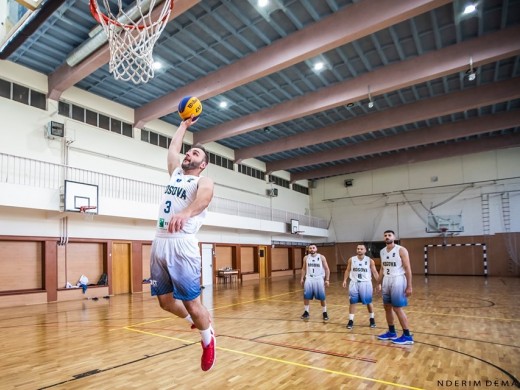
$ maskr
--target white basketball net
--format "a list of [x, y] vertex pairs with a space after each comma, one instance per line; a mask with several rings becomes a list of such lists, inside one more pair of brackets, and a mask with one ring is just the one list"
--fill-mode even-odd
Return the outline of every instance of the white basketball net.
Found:
[[[148, 82], [155, 74], [153, 55], [153, 48], [160, 35], [167, 23], [173, 7], [173, 0], [163, 0], [162, 9], [154, 11], [156, 4], [162, 0], [136, 0], [135, 5], [125, 12], [122, 0], [117, 0], [118, 6], [118, 13], [111, 11], [110, 0], [102, 0], [102, 8], [97, 4], [98, 0], [91, 0], [91, 10], [106, 33], [109, 45], [110, 53], [109, 70], [116, 80], [131, 81], [137, 84]], [[115, 9], [115, 5], [111, 7]]]

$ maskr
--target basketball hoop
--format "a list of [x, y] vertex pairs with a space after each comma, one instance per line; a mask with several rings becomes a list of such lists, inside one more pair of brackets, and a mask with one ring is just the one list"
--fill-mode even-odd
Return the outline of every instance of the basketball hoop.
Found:
[[110, 0], [102, 0], [103, 10], [98, 6], [98, 0], [89, 0], [91, 13], [103, 28], [107, 36], [110, 52], [109, 70], [116, 80], [131, 81], [137, 84], [148, 82], [154, 75], [153, 47], [167, 24], [174, 5], [174, 0], [163, 0], [162, 9], [152, 11], [160, 0], [136, 0], [134, 7], [125, 12], [123, 8], [122, 0], [117, 0], [118, 6], [118, 12], [112, 12], [110, 5]]
[[443, 243], [445, 246], [447, 242], [446, 240], [448, 228], [444, 226], [442, 227], [440, 227], [441, 235], [443, 238]]
[[97, 209], [97, 206], [80, 206], [79, 211], [80, 209], [80, 213], [84, 215], [85, 219], [92, 220], [95, 214], [94, 210]]

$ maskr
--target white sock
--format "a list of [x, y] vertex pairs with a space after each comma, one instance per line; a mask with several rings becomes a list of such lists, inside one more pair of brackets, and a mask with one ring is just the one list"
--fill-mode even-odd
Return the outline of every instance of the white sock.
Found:
[[184, 318], [184, 319], [191, 324], [194, 324], [194, 320], [193, 322], [191, 315], [189, 315]]
[[353, 322], [354, 318], [354, 314], [349, 314], [349, 320], [352, 320]]
[[213, 333], [213, 329], [210, 324], [210, 326], [208, 329], [200, 331], [202, 341], [204, 345], [204, 346], [208, 346], [210, 344], [214, 331]]
[[305, 305], [304, 308], [305, 311], [310, 312], [309, 307], [311, 306], [309, 305]]
[[370, 313], [370, 318], [374, 318], [375, 313]]
[[326, 306], [324, 306], [323, 305], [322, 310], [323, 313], [327, 312], [327, 310]]

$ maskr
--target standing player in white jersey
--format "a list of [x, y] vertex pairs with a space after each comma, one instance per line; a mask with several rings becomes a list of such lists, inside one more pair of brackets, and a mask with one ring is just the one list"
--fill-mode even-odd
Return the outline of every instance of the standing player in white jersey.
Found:
[[366, 305], [370, 316], [369, 323], [371, 328], [376, 327], [372, 302], [373, 294], [373, 288], [371, 280], [373, 276], [377, 283], [379, 277], [374, 260], [365, 255], [367, 250], [365, 244], [358, 244], [356, 250], [356, 256], [349, 258], [344, 276], [343, 284], [343, 288], [347, 288], [347, 279], [350, 278], [349, 289], [349, 320], [346, 326], [347, 329], [352, 329], [354, 325], [354, 319], [356, 304], [361, 303]]
[[[384, 239], [387, 246], [380, 251], [381, 263], [381, 272], [379, 278], [379, 284], [382, 280], [382, 289], [383, 301], [387, 322], [389, 327], [389, 331], [377, 337], [381, 340], [390, 340], [396, 344], [414, 344], [413, 336], [410, 334], [408, 320], [403, 308], [407, 306], [407, 297], [411, 296], [412, 292], [412, 275], [408, 251], [405, 247], [395, 244], [395, 232], [387, 229], [384, 233]], [[393, 311], [396, 314], [403, 330], [403, 335], [398, 338], [395, 328]]]
[[325, 256], [318, 253], [316, 245], [312, 244], [308, 246], [308, 254], [303, 259], [303, 263], [301, 277], [301, 283], [304, 287], [304, 312], [301, 317], [302, 319], [307, 320], [310, 318], [310, 308], [309, 304], [311, 300], [315, 298], [321, 301], [323, 320], [328, 322], [329, 318], [327, 313], [325, 287], [329, 286], [330, 269], [329, 268]]
[[202, 224], [208, 206], [213, 196], [214, 181], [206, 177], [199, 177], [208, 164], [208, 156], [202, 145], [194, 145], [187, 153], [181, 164], [180, 153], [184, 136], [192, 121], [191, 117], [181, 123], [173, 137], [168, 150], [167, 162], [170, 180], [166, 188], [160, 205], [156, 236], [153, 242], [151, 252], [151, 294], [157, 297], [161, 308], [175, 315], [185, 319], [200, 331], [203, 353], [201, 359], [201, 370], [206, 371], [211, 369], [215, 361], [215, 338], [208, 310], [201, 304], [200, 297], [201, 258], [197, 240], [195, 236]]

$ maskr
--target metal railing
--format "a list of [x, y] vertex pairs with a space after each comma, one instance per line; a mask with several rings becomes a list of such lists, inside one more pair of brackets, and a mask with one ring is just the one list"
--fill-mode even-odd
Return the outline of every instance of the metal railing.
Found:
[[[99, 196], [104, 197], [132, 201], [149, 204], [159, 204], [164, 189], [164, 185], [157, 184], [130, 179], [49, 162], [0, 153], [0, 182], [4, 183], [31, 186], [38, 188], [54, 189], [58, 190], [63, 187], [64, 179], [98, 186]], [[326, 229], [328, 228], [328, 221], [314, 217], [223, 198], [214, 197], [208, 209], [212, 212], [258, 219], [289, 223], [293, 219], [297, 219], [301, 225]]]

